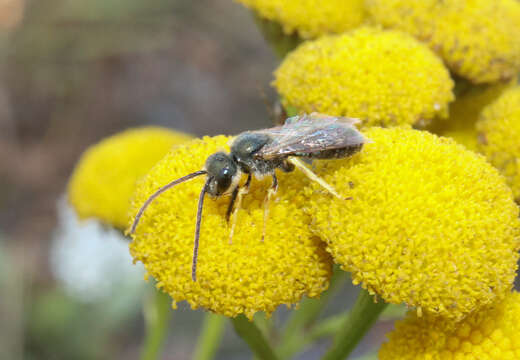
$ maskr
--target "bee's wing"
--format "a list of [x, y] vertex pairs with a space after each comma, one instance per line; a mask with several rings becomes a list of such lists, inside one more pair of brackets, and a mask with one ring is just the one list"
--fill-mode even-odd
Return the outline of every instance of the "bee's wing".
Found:
[[337, 117], [332, 117], [313, 113], [313, 114], [294, 117], [287, 119], [286, 123], [282, 126], [270, 129], [260, 130], [255, 132], [268, 134], [272, 138], [272, 142], [268, 143], [254, 155], [268, 160], [280, 156], [310, 154], [317, 153], [326, 150], [330, 150], [344, 148], [352, 146], [360, 145], [368, 141], [354, 126], [356, 119]]
[[306, 114], [299, 116], [294, 116], [286, 119], [285, 124], [290, 124], [296, 122], [318, 121], [323, 120], [323, 121], [328, 120], [334, 122], [338, 122], [345, 123], [353, 125], [360, 123], [360, 119], [356, 118], [342, 117], [341, 116], [337, 117], [324, 114], [316, 112], [310, 114]]

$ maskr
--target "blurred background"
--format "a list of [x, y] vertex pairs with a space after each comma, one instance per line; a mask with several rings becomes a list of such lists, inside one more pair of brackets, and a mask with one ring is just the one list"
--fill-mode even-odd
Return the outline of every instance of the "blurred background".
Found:
[[[257, 30], [247, 10], [230, 0], [88, 0], [0, 0], [0, 348], [0, 359], [138, 359], [144, 331], [142, 304], [147, 295], [142, 269], [132, 265], [126, 245], [119, 235], [93, 222], [79, 225], [63, 200], [66, 183], [79, 156], [87, 147], [105, 137], [130, 127], [153, 124], [177, 129], [197, 135], [230, 134], [271, 125], [260, 89], [273, 96], [269, 86], [275, 58]], [[190, 310], [188, 304], [182, 304], [173, 319], [164, 359], [190, 359], [202, 314]], [[240, 340], [225, 341], [231, 348], [242, 345]]]
[[[126, 128], [144, 125], [161, 125], [197, 135], [234, 134], [245, 130], [271, 126], [271, 121], [263, 93], [272, 101], [276, 98], [269, 85], [276, 60], [247, 10], [231, 0], [88, 0], [0, 0], [0, 359], [138, 359], [144, 331], [142, 307], [149, 295], [141, 267], [132, 265], [126, 244], [119, 234], [94, 222], [79, 224], [63, 199], [66, 183], [79, 156], [89, 145]], [[163, 359], [190, 359], [203, 315], [182, 302], [173, 316]], [[249, 351], [228, 327], [217, 357], [221, 359], [249, 359]], [[344, 307], [356, 297], [353, 288], [345, 288], [328, 311]], [[372, 331], [366, 344], [380, 342], [392, 323], [384, 322]], [[317, 358], [311, 349], [297, 357], [303, 359]]]

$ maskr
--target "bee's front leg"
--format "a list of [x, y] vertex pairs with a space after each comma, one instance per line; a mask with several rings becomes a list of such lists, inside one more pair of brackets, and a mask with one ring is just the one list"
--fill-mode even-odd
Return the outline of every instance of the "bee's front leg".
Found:
[[231, 197], [226, 213], [226, 222], [229, 223], [230, 217], [233, 210], [233, 207], [237, 197], [239, 190], [239, 186], [236, 186], [231, 195]]

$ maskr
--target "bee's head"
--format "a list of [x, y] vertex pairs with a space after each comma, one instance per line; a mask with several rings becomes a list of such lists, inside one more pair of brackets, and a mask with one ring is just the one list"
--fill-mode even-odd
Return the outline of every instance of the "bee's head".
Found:
[[240, 172], [237, 167], [231, 156], [223, 152], [218, 152], [208, 157], [205, 164], [205, 168], [208, 178], [211, 179], [208, 184], [208, 193], [212, 196], [219, 196], [232, 191], [236, 186], [240, 177]]

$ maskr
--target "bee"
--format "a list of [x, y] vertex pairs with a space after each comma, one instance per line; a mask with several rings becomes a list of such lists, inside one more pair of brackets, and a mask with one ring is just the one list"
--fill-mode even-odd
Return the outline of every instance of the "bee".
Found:
[[[272, 184], [267, 193], [264, 203], [264, 235], [270, 198], [276, 193], [278, 186], [276, 169], [286, 172], [290, 172], [297, 168], [314, 181], [318, 183], [330, 193], [338, 198], [342, 199], [335, 189], [311, 171], [301, 159], [309, 161], [316, 159], [335, 159], [348, 157], [361, 150], [362, 146], [368, 141], [355, 126], [360, 120], [344, 117], [334, 117], [316, 113], [287, 118], [283, 125], [261, 130], [244, 132], [232, 140], [230, 153], [218, 152], [209, 156], [202, 169], [175, 180], [161, 187], [147, 199], [138, 212], [131, 227], [130, 234], [134, 233], [141, 217], [152, 201], [165, 191], [181, 183], [202, 175], [207, 176], [199, 197], [195, 228], [195, 234], [192, 263], [192, 280], [196, 282], [196, 272], [203, 204], [206, 193], [215, 198], [225, 195], [231, 195], [226, 215], [227, 222], [233, 214], [230, 235], [230, 242], [233, 236], [237, 213], [243, 197], [249, 190], [252, 178], [261, 179], [266, 176], [272, 176]], [[247, 179], [243, 186], [238, 186], [243, 174], [247, 175]]]

